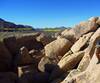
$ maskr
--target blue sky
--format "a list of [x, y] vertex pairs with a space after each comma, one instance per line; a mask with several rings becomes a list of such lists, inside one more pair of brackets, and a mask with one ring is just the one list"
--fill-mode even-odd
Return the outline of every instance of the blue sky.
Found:
[[74, 25], [79, 23], [81, 21], [87, 20], [89, 17], [94, 16], [100, 16], [100, 0], [0, 0], [0, 18], [2, 18], [8, 21], [9, 21], [19, 24], [32, 25], [34, 27], [48, 27], [65, 26], [74, 26]]

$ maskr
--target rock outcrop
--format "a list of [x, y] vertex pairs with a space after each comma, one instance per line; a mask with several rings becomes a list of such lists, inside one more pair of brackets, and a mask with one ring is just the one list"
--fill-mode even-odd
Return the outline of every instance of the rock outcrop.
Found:
[[[71, 83], [69, 82], [74, 83], [99, 83], [100, 81], [99, 77], [100, 75], [100, 71], [99, 73], [100, 68], [100, 64], [98, 63], [98, 59], [96, 55], [97, 49], [98, 48], [96, 48], [93, 56], [87, 69], [83, 72], [73, 76], [72, 77], [70, 80], [66, 79], [61, 83]], [[100, 50], [100, 46], [99, 49]], [[99, 52], [100, 55], [100, 51]]]
[[[66, 37], [67, 38], [73, 42], [74, 42], [79, 39], [82, 35], [87, 34], [85, 33], [96, 31], [98, 27], [98, 24], [95, 22], [99, 19], [96, 17], [93, 18], [93, 19], [83, 22], [81, 22], [81, 23], [77, 25], [73, 28], [68, 31], [65, 32], [67, 33], [63, 32], [65, 33], [64, 35], [62, 31], [62, 36]], [[94, 19], [95, 19], [95, 20], [94, 21]]]
[[54, 58], [59, 56], [63, 56], [68, 50], [69, 52], [69, 50], [72, 45], [72, 43], [68, 40], [64, 38], [59, 38], [57, 39], [45, 46], [45, 55], [51, 58], [53, 58], [54, 56]]
[[88, 41], [89, 43], [88, 39], [89, 40], [93, 33], [92, 32], [85, 35], [82, 36], [84, 37], [80, 37], [78, 41], [74, 42], [76, 43], [71, 47], [72, 52], [75, 53], [79, 51], [84, 50], [88, 45]]
[[38, 40], [36, 41], [42, 42], [44, 46], [48, 44], [54, 40], [56, 39], [51, 37], [52, 36], [47, 36], [46, 34], [42, 33], [36, 38]]
[[[0, 83], [7, 83], [5, 82], [12, 83], [100, 83], [100, 78], [99, 80], [100, 74], [100, 17], [93, 17], [88, 20], [89, 21], [82, 22], [70, 29], [67, 29], [62, 32], [58, 35], [57, 35], [56, 39], [54, 39], [51, 37], [49, 37], [43, 33], [44, 34], [38, 33], [34, 35], [32, 34], [25, 34], [18, 36], [11, 36], [3, 39], [3, 41], [0, 41]], [[0, 20], [0, 23], [4, 21]]]

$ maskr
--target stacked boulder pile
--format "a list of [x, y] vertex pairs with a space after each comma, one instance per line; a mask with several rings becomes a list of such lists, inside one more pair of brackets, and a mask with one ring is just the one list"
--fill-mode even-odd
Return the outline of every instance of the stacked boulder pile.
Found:
[[[51, 37], [48, 38], [46, 35], [38, 33], [34, 35], [26, 35], [26, 34], [19, 37], [15, 36], [4, 38], [2, 42], [0, 42], [0, 83], [7, 83], [5, 82], [12, 83], [100, 83], [100, 78], [99, 80], [100, 74], [100, 48], [99, 46], [100, 42], [100, 17], [93, 17], [88, 20], [89, 21], [82, 22], [70, 29], [67, 29], [60, 33], [60, 35], [58, 35], [56, 39]], [[98, 42], [98, 47], [97, 45]]]

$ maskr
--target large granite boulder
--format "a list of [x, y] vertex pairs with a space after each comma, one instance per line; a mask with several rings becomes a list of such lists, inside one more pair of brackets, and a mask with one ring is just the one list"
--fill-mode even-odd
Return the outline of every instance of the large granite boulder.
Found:
[[72, 43], [68, 40], [64, 38], [59, 37], [59, 38], [50, 43], [45, 46], [45, 55], [51, 58], [56, 58], [54, 57], [63, 56], [68, 50], [69, 52], [69, 50], [72, 45]]
[[55, 63], [55, 61], [50, 59], [50, 58], [46, 56], [42, 58], [38, 65], [38, 69], [42, 72], [47, 72], [51, 73], [52, 72], [54, 68], [57, 63]]
[[73, 69], [77, 64], [77, 62], [78, 64], [84, 55], [84, 51], [81, 51], [70, 55], [69, 55], [60, 61], [59, 61], [58, 65], [60, 68], [61, 69], [64, 71], [67, 71]]
[[53, 36], [49, 36], [43, 33], [41, 33], [36, 39], [38, 40], [36, 41], [42, 42], [44, 46], [48, 44], [54, 40], [56, 39], [51, 37]]
[[46, 70], [44, 70], [45, 68], [46, 63], [47, 64], [56, 65], [64, 54], [69, 50], [72, 44], [71, 42], [70, 44], [70, 41], [64, 38], [60, 38], [50, 43], [45, 46], [45, 57], [42, 58], [38, 66], [39, 70], [43, 72]]
[[[76, 26], [68, 31], [66, 31], [66, 33], [64, 32], [65, 34], [62, 34], [62, 36], [66, 37], [67, 39], [69, 39], [70, 41], [74, 42], [79, 39], [81, 36], [89, 32], [92, 32], [93, 31], [94, 32], [95, 30], [97, 30], [98, 26], [95, 21], [88, 20], [88, 21], [82, 22], [74, 27]], [[63, 33], [63, 32], [62, 33]]]
[[94, 53], [96, 42], [99, 38], [100, 40], [100, 28], [98, 28], [98, 29], [93, 35], [90, 39], [89, 44], [89, 45], [85, 50], [85, 54], [83, 58], [79, 64], [78, 68], [80, 71], [84, 71], [88, 66], [92, 57]]
[[54, 68], [50, 76], [49, 80], [52, 81], [55, 79], [56, 79], [63, 74], [69, 71], [70, 70], [74, 69], [80, 61], [84, 55], [84, 51], [81, 51], [67, 56], [65, 58], [61, 59], [57, 65], [58, 66]]
[[[62, 82], [63, 83], [99, 83], [100, 81], [99, 77], [100, 75], [100, 71], [99, 73], [100, 67], [100, 63], [97, 61], [100, 61], [100, 58], [97, 57], [97, 53], [100, 55], [100, 46], [97, 50], [97, 48], [95, 48], [95, 51], [91, 60], [86, 70], [81, 73], [78, 74], [73, 76], [72, 77], [70, 80], [67, 79]], [[99, 48], [99, 51], [98, 50]], [[98, 51], [98, 52], [97, 52], [97, 51]]]
[[93, 35], [93, 32], [89, 32], [91, 33], [86, 34], [79, 38], [79, 40], [75, 42], [75, 43], [71, 48], [72, 52], [75, 52], [73, 53], [84, 50], [88, 45], [90, 37]]

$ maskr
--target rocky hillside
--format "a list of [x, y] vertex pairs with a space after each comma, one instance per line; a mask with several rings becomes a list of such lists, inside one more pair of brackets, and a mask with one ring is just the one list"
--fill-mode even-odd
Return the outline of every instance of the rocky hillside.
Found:
[[24, 25], [18, 25], [14, 23], [6, 21], [0, 18], [0, 31], [27, 31], [34, 30], [32, 26]]
[[56, 38], [49, 37], [42, 33], [38, 33], [34, 35], [32, 34], [26, 34], [19, 36], [21, 37], [13, 36], [12, 36], [4, 38], [2, 42], [0, 42], [0, 83], [7, 83], [5, 82], [12, 83], [100, 83], [100, 78], [99, 80], [100, 74], [100, 17], [93, 17], [88, 20], [80, 23], [74, 27], [68, 30], [69, 29], [67, 29], [62, 32]]

